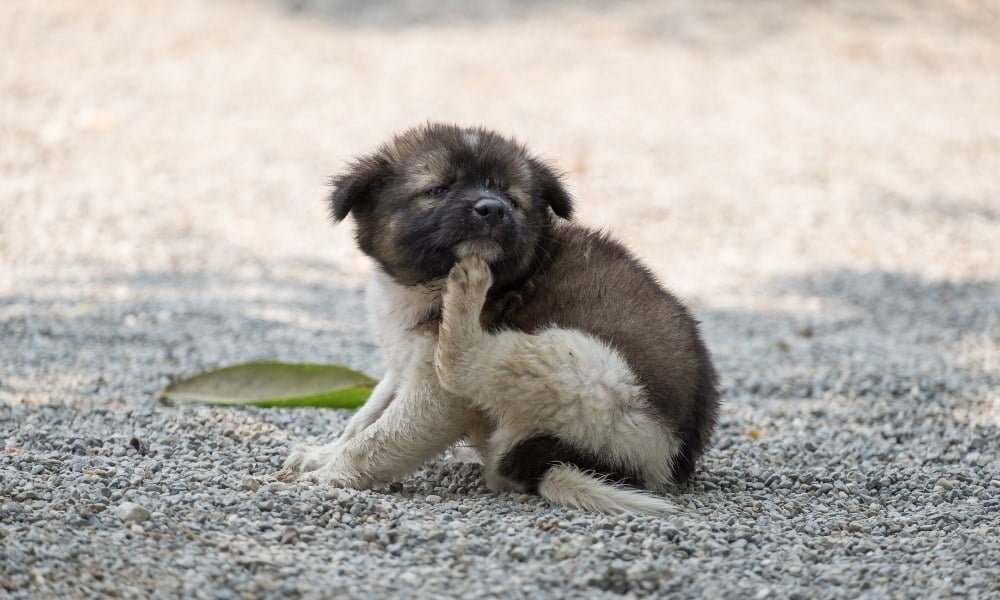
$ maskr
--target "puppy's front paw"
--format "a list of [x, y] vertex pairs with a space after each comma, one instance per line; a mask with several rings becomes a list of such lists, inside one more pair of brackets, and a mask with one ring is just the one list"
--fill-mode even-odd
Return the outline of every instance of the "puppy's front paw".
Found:
[[338, 461], [334, 460], [327, 463], [319, 468], [302, 474], [301, 480], [310, 482], [321, 485], [344, 488], [363, 489], [370, 487], [357, 473], [347, 468]]
[[278, 480], [289, 482], [300, 478], [303, 473], [314, 471], [330, 461], [336, 454], [336, 444], [330, 444], [319, 446], [314, 446], [299, 444], [294, 447], [280, 470], [274, 475]]

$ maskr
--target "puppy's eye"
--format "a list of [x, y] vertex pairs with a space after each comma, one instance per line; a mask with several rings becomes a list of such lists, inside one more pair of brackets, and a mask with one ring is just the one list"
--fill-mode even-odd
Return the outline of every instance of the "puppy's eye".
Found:
[[446, 186], [435, 186], [425, 191], [425, 195], [431, 196], [435, 196], [442, 195], [448, 192], [449, 188]]

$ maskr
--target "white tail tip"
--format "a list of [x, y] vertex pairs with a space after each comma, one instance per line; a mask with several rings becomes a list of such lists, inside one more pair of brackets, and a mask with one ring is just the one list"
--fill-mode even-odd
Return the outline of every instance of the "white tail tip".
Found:
[[676, 506], [665, 499], [637, 489], [613, 484], [568, 464], [560, 464], [552, 467], [546, 472], [539, 485], [539, 494], [554, 504], [595, 512], [610, 514], [629, 512], [649, 514], [669, 514], [679, 512]]

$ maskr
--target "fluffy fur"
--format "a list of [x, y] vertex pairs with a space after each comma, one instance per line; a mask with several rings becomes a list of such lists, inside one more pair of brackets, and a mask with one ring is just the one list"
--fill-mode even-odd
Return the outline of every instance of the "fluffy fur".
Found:
[[403, 133], [371, 155], [358, 159], [334, 184], [331, 206], [335, 220], [354, 215], [358, 244], [376, 263], [368, 295], [373, 328], [386, 355], [387, 374], [338, 440], [325, 446], [295, 448], [279, 476], [350, 487], [365, 487], [394, 480], [461, 439], [467, 439], [482, 455], [490, 488], [536, 492], [555, 503], [604, 512], [668, 512], [671, 504], [637, 488], [660, 492], [687, 479], [710, 440], [718, 405], [715, 373], [693, 317], [625, 248], [605, 235], [571, 224], [572, 202], [555, 173], [516, 142], [487, 130], [430, 125]]

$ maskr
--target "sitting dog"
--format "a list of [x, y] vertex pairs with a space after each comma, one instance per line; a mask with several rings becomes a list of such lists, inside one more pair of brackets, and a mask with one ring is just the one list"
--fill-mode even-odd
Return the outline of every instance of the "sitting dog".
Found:
[[688, 480], [713, 433], [719, 404], [716, 373], [693, 316], [628, 250], [605, 234], [571, 223], [572, 200], [551, 168], [513, 140], [484, 129], [430, 123], [397, 136], [372, 154], [355, 160], [346, 173], [334, 179], [331, 206], [335, 222], [354, 215], [357, 244], [375, 263], [368, 294], [370, 316], [387, 364], [387, 372], [338, 440], [324, 446], [295, 448], [278, 476], [286, 480], [299, 478], [340, 487], [363, 488], [392, 481], [463, 439], [480, 452], [489, 488], [537, 493], [554, 503], [599, 512], [670, 512], [672, 504], [651, 493]]

